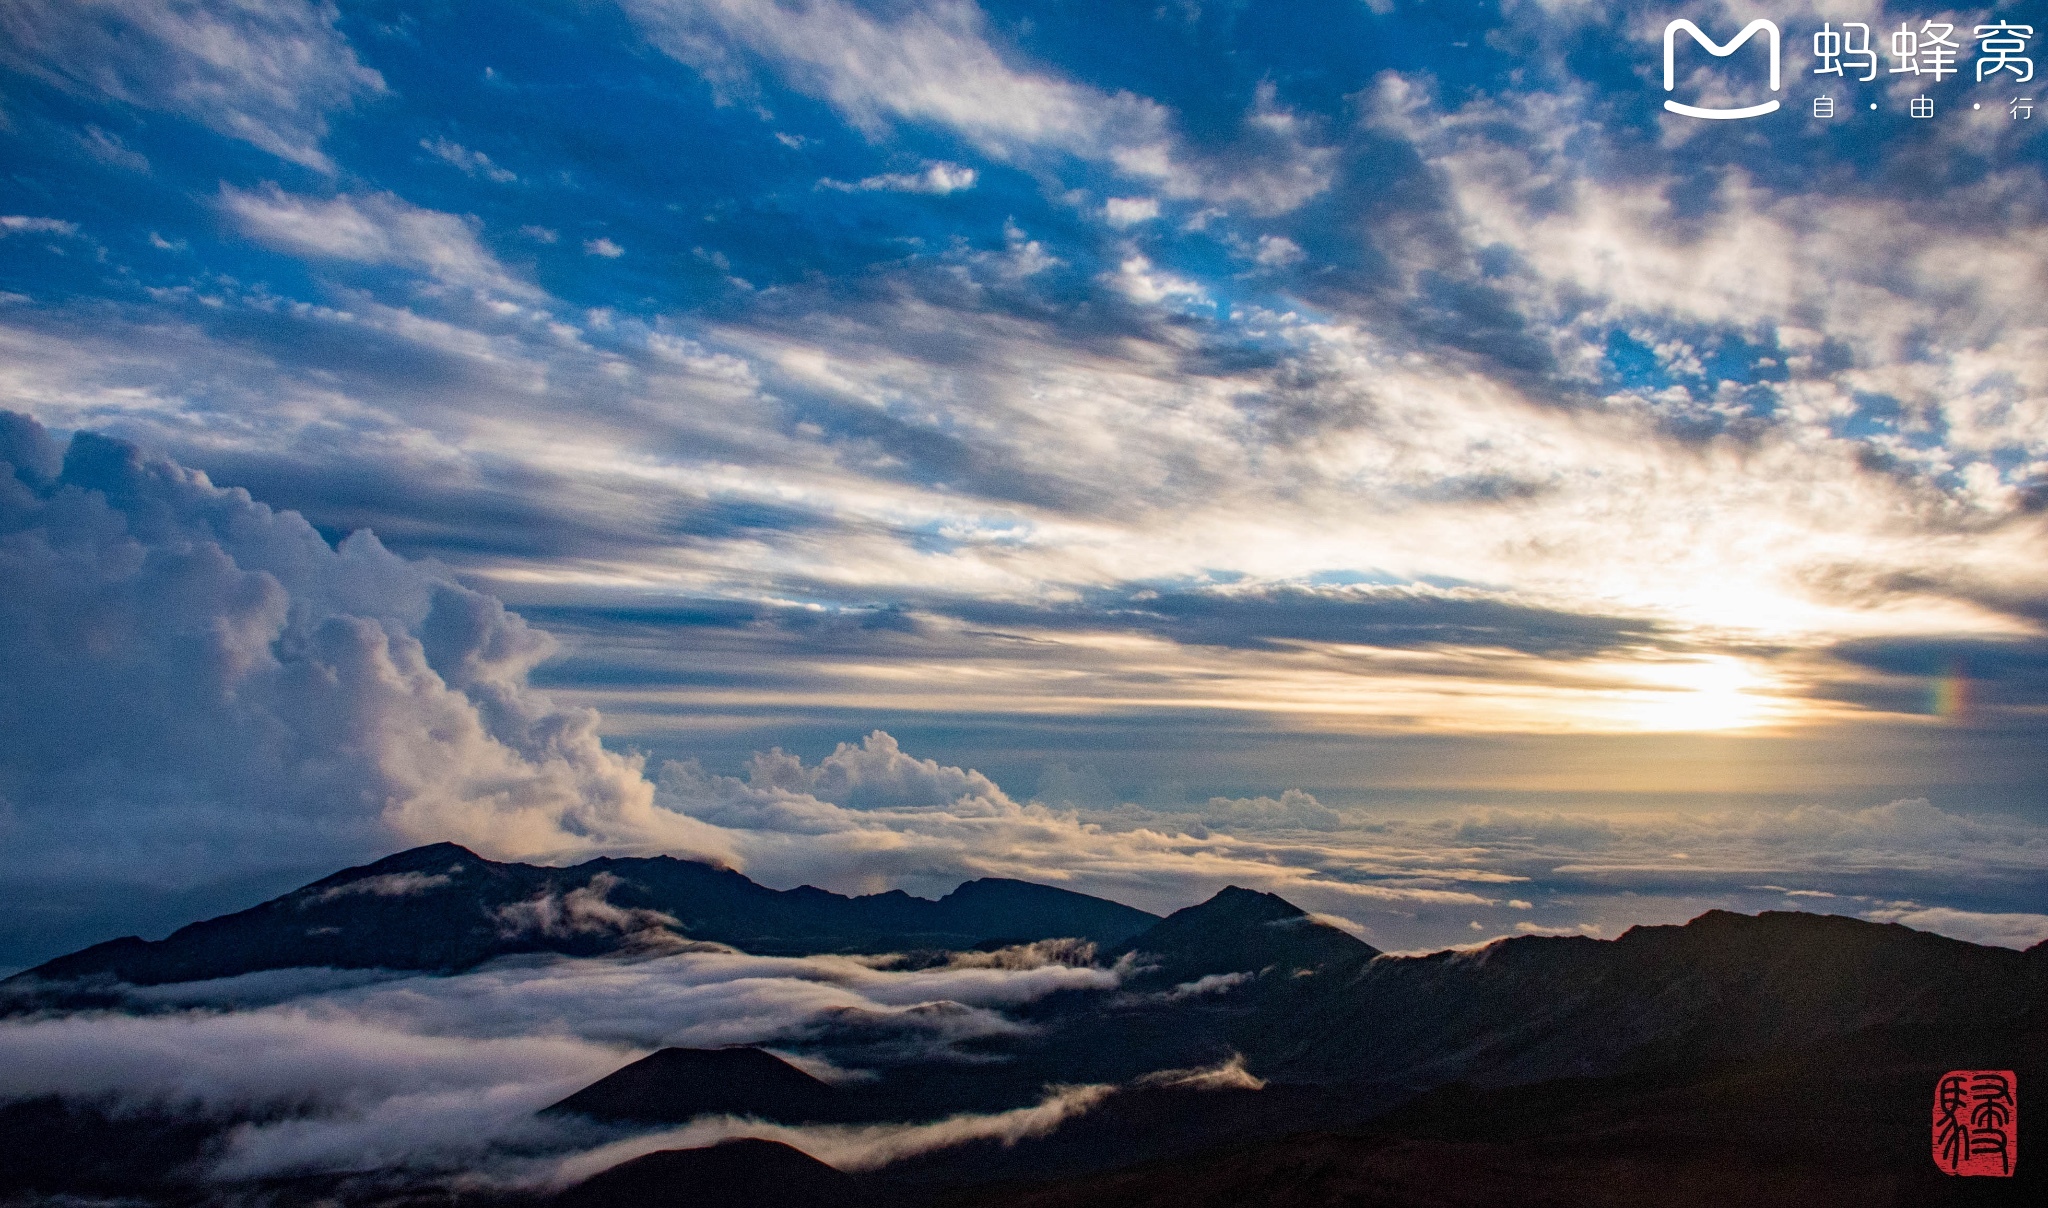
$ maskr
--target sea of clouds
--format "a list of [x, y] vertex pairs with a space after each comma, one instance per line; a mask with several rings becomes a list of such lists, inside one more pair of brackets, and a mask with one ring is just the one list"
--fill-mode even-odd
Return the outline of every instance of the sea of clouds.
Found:
[[513, 959], [451, 977], [297, 969], [132, 991], [126, 1009], [0, 1020], [0, 1101], [57, 1095], [114, 1111], [195, 1115], [234, 1123], [205, 1164], [208, 1176], [221, 1182], [290, 1175], [396, 1171], [528, 1185], [560, 1185], [643, 1153], [749, 1135], [780, 1140], [849, 1170], [972, 1139], [1035, 1136], [1101, 1100], [1109, 1087], [1049, 1088], [1041, 1102], [1016, 1109], [886, 1125], [793, 1127], [728, 1117], [703, 1118], [679, 1128], [629, 1130], [536, 1115], [541, 1109], [661, 1046], [769, 1045], [827, 1081], [860, 1079], [864, 1070], [838, 1065], [814, 1044], [823, 1032], [864, 1037], [859, 1056], [898, 1062], [960, 1059], [959, 1043], [1026, 1030], [1005, 1011], [1060, 990], [1114, 988], [1120, 973], [1077, 962], [1064, 950], [1037, 944], [911, 970], [850, 957], [770, 958], [710, 949], [635, 960]]

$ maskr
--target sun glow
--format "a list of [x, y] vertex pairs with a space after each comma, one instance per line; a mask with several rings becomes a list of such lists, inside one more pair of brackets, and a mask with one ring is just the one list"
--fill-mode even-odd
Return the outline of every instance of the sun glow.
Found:
[[1711, 656], [1691, 661], [1630, 668], [1630, 672], [1643, 686], [1617, 693], [1613, 704], [1628, 727], [1645, 731], [1711, 732], [1751, 728], [1789, 719], [1792, 705], [1771, 691], [1772, 684], [1739, 659], [1723, 656]]

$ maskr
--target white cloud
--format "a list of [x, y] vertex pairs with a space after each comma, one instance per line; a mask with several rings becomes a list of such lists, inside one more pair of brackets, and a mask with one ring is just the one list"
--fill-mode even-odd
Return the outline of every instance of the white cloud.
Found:
[[1047, 74], [1013, 68], [984, 40], [985, 17], [973, 4], [950, 0], [902, 9], [890, 21], [836, 0], [813, 0], [788, 6], [752, 0], [629, 0], [626, 7], [662, 48], [729, 88], [744, 86], [747, 68], [739, 55], [750, 52], [771, 59], [798, 87], [827, 99], [856, 123], [877, 134], [888, 119], [934, 122], [958, 130], [990, 152], [1009, 157], [1036, 146], [1095, 150], [1114, 125], [1151, 135], [1160, 127], [1164, 112], [1153, 103], [1123, 93], [1112, 97]]
[[329, 115], [385, 88], [380, 75], [361, 65], [335, 25], [340, 15], [332, 3], [287, 0], [261, 4], [240, 0], [193, 0], [164, 4], [151, 0], [23, 0], [0, 9], [0, 62], [73, 91], [178, 114], [293, 162], [328, 172], [333, 166], [320, 148]]
[[475, 220], [415, 206], [390, 193], [343, 195], [323, 200], [288, 194], [273, 184], [250, 192], [223, 185], [220, 202], [245, 234], [275, 248], [306, 257], [403, 268], [424, 274], [444, 285], [518, 297], [535, 297], [540, 291], [514, 278], [478, 240]]
[[1107, 200], [1104, 205], [1104, 219], [1112, 225], [1121, 228], [1152, 220], [1158, 217], [1160, 210], [1158, 200], [1148, 197], [1136, 197], [1130, 198], [1114, 197]]
[[[1691, 377], [1708, 371], [1690, 335], [1770, 331], [1789, 370], [1771, 426], [1818, 457], [1847, 443], [1833, 428], [1858, 410], [1857, 395], [1889, 397], [1938, 442], [1868, 434], [1855, 442], [1919, 474], [1922, 483], [1985, 518], [2023, 516], [2029, 464], [2048, 454], [2048, 329], [2022, 282], [2048, 268], [2048, 224], [2004, 199], [2038, 193], [2043, 181], [2037, 165], [2016, 160], [1967, 189], [1928, 197], [1820, 188], [1785, 190], [1740, 167], [1596, 174], [1585, 169], [1591, 146], [1617, 155], [1599, 97], [1583, 87], [1481, 98], [1447, 111], [1417, 79], [1387, 74], [1370, 93], [1370, 121], [1411, 141], [1445, 187], [1458, 240], [1414, 239], [1399, 252], [1405, 272], [1469, 272], [1471, 248], [1514, 252], [1520, 268], [1494, 280], [1556, 352], [1563, 372], [1595, 386], [1605, 334], [1615, 326], [1635, 333], [1670, 373]], [[1685, 409], [1711, 421], [1722, 401], [1636, 391], [1615, 395], [1610, 404]], [[1689, 213], [1675, 199], [1682, 193], [1698, 198]]]
[[561, 708], [527, 685], [528, 673], [555, 645], [495, 601], [389, 553], [366, 531], [330, 547], [305, 520], [212, 485], [204, 476], [98, 437], [76, 437], [58, 478], [59, 449], [30, 423], [6, 415], [0, 457], [15, 468], [0, 499], [0, 575], [17, 587], [0, 598], [0, 639], [9, 673], [0, 683], [0, 712], [18, 720], [0, 729], [0, 765], [9, 771], [6, 872], [15, 876], [126, 878], [147, 884], [189, 884], [240, 869], [341, 862], [416, 842], [451, 839], [503, 857], [636, 848], [730, 857], [714, 830], [657, 805], [637, 761], [603, 749], [594, 711]]
[[1307, 255], [1300, 246], [1286, 236], [1270, 235], [1260, 235], [1251, 258], [1255, 263], [1268, 268], [1283, 268], [1302, 261]]
[[[415, 871], [363, 877], [322, 891], [310, 900], [327, 901], [342, 897], [363, 894], [379, 897], [403, 897], [412, 896], [452, 884], [451, 874], [430, 874]], [[456, 865], [450, 872], [459, 873], [462, 866]]]
[[1878, 921], [1895, 922], [1920, 930], [1929, 931], [1974, 943], [2024, 949], [2048, 940], [2048, 913], [1987, 913], [1940, 907], [1921, 907], [1909, 905], [1883, 908], [1866, 912], [1866, 916]]
[[420, 146], [438, 158], [456, 167], [471, 176], [482, 176], [498, 183], [510, 183], [518, 179], [516, 174], [495, 164], [486, 153], [470, 149], [442, 137], [420, 140]]
[[1298, 789], [1286, 789], [1277, 797], [1263, 796], [1252, 798], [1211, 798], [1198, 814], [1206, 821], [1227, 830], [1301, 829], [1318, 830], [1334, 830], [1343, 824], [1343, 815], [1323, 805], [1314, 795]]
[[1035, 1107], [918, 1125], [796, 1129], [717, 1117], [617, 1143], [616, 1133], [534, 1116], [536, 1111], [657, 1047], [792, 1043], [854, 1019], [928, 1057], [961, 1042], [1019, 1031], [1000, 1011], [1060, 990], [1115, 988], [1115, 973], [1043, 959], [998, 960], [897, 973], [845, 957], [763, 958], [727, 951], [697, 951], [642, 960], [509, 960], [453, 977], [413, 976], [323, 987], [319, 971], [294, 971], [298, 986], [270, 978], [287, 999], [270, 1006], [232, 1006], [261, 976], [140, 991], [156, 1009], [148, 1015], [92, 1014], [0, 1021], [0, 1099], [60, 1094], [82, 1099], [248, 1112], [271, 1118], [235, 1128], [210, 1163], [213, 1177], [231, 1179], [394, 1166], [485, 1174], [500, 1182], [561, 1184], [651, 1150], [746, 1135], [784, 1140], [845, 1168], [858, 1169], [970, 1139], [1033, 1136], [1099, 1101], [1109, 1088], [1059, 1091]]
[[1145, 304], [1154, 304], [1171, 300], [1196, 303], [1208, 302], [1208, 294], [1197, 282], [1154, 266], [1150, 259], [1140, 254], [1132, 253], [1121, 261], [1115, 274], [1104, 274], [1104, 281], [1134, 301]]
[[1274, 87], [1262, 84], [1234, 145], [1216, 154], [1191, 148], [1171, 130], [1171, 112], [1152, 100], [1126, 92], [1106, 93], [1046, 71], [1016, 65], [990, 42], [987, 17], [969, 0], [927, 0], [880, 17], [840, 0], [811, 0], [791, 6], [764, 0], [624, 0], [624, 6], [664, 51], [695, 67], [728, 93], [749, 88], [749, 57], [765, 59], [794, 87], [827, 100], [856, 125], [878, 138], [892, 121], [930, 123], [949, 128], [992, 156], [1014, 161], [1045, 159], [1048, 153], [1066, 153], [1106, 164], [1130, 178], [1157, 182], [1169, 196], [1209, 199], [1267, 215], [1291, 210], [1330, 185], [1331, 150], [1310, 145], [1308, 124], [1279, 103]]
[[509, 904], [495, 911], [494, 918], [503, 937], [529, 935], [560, 939], [583, 935], [649, 936], [681, 943], [674, 933], [681, 925], [674, 917], [651, 909], [618, 907], [606, 899], [621, 881], [614, 873], [599, 873], [583, 886], [565, 893], [544, 892], [528, 900]]
[[847, 182], [826, 178], [820, 180], [817, 187], [844, 192], [883, 191], [944, 195], [974, 187], [979, 176], [975, 169], [949, 163], [933, 163], [919, 173], [893, 173], [870, 176], [855, 182]]
[[[1597, 938], [1604, 930], [1599, 924], [1589, 923], [1549, 925], [1526, 921], [1515, 923], [1514, 929], [1515, 933], [1525, 935], [1583, 935]], [[1477, 922], [1472, 924], [1473, 929], [1482, 929]]]
[[624, 249], [609, 238], [601, 237], [584, 241], [583, 247], [586, 254], [615, 260], [624, 254]]
[[93, 158], [110, 165], [132, 171], [147, 173], [151, 169], [147, 158], [127, 147], [120, 137], [96, 126], [87, 125], [79, 135], [81, 145]]
[[[1297, 789], [1276, 798], [1217, 800], [1191, 814], [1166, 814], [1127, 808], [1089, 813], [1015, 801], [982, 773], [913, 758], [886, 733], [876, 732], [858, 747], [846, 743], [814, 766], [777, 751], [754, 759], [746, 779], [708, 775], [695, 765], [671, 762], [662, 769], [662, 801], [727, 830], [752, 874], [772, 884], [812, 883], [847, 890], [898, 886], [938, 894], [971, 877], [1002, 876], [1055, 884], [1164, 912], [1204, 899], [1229, 883], [1281, 894], [1307, 907], [1356, 921], [1377, 912], [1489, 905], [1485, 875], [1334, 836], [1324, 829], [1334, 813]], [[1245, 823], [1246, 835], [1220, 833], [1231, 819]]]
[[684, 1127], [628, 1139], [564, 1160], [545, 1180], [555, 1187], [578, 1181], [618, 1163], [661, 1150], [707, 1146], [742, 1136], [783, 1142], [839, 1169], [855, 1172], [873, 1170], [911, 1155], [985, 1139], [1007, 1144], [1052, 1132], [1068, 1119], [1087, 1113], [1115, 1091], [1105, 1084], [1051, 1088], [1038, 1104], [998, 1113], [963, 1113], [921, 1124], [786, 1126], [730, 1117], [700, 1120]]
[[24, 233], [41, 233], [65, 235], [75, 234], [79, 228], [75, 223], [51, 218], [17, 215], [0, 216], [0, 236]]

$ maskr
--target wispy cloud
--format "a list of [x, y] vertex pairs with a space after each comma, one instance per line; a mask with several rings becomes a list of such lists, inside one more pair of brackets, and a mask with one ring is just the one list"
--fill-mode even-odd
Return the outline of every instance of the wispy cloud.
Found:
[[220, 204], [248, 236], [276, 248], [313, 259], [398, 267], [419, 272], [445, 285], [523, 298], [538, 296], [536, 288], [512, 276], [479, 241], [474, 220], [413, 206], [391, 193], [344, 195], [320, 199], [291, 194], [272, 184], [250, 192], [223, 185]]
[[78, 229], [77, 224], [68, 221], [52, 218], [21, 215], [0, 215], [0, 236], [39, 233], [65, 235], [75, 234]]
[[420, 140], [420, 146], [434, 156], [472, 176], [480, 176], [498, 183], [511, 183], [518, 179], [516, 174], [495, 164], [486, 153], [468, 148], [443, 137]]
[[1127, 178], [1152, 181], [1170, 196], [1207, 199], [1261, 214], [1289, 212], [1330, 186], [1333, 152], [1313, 142], [1312, 122], [1282, 105], [1273, 86], [1263, 86], [1244, 115], [1240, 137], [1227, 155], [1211, 156], [1193, 149], [1175, 132], [1170, 109], [1129, 91], [1102, 91], [1049, 70], [1021, 64], [994, 44], [986, 15], [968, 0], [933, 0], [881, 17], [837, 0], [812, 0], [792, 7], [759, 0], [631, 0], [626, 6], [659, 46], [733, 94], [748, 90], [754, 60], [763, 60], [793, 86], [827, 100], [872, 137], [881, 137], [893, 122], [929, 123], [953, 130], [991, 156], [1023, 163], [1065, 153], [1105, 164]]
[[869, 176], [853, 182], [824, 178], [817, 183], [820, 188], [846, 192], [883, 191], [941, 195], [972, 188], [978, 178], [977, 170], [943, 162], [933, 164], [916, 173], [891, 173]]
[[706, 1146], [737, 1137], [754, 1137], [786, 1143], [840, 1170], [868, 1171], [912, 1155], [981, 1140], [999, 1141], [1005, 1144], [1050, 1133], [1071, 1118], [1084, 1114], [1109, 1097], [1115, 1088], [1104, 1084], [1055, 1089], [1037, 1104], [996, 1113], [963, 1113], [929, 1123], [855, 1126], [837, 1125], [786, 1126], [728, 1117], [703, 1120], [684, 1127], [625, 1140], [562, 1161], [546, 1177], [552, 1185], [572, 1183], [620, 1162], [660, 1150]]
[[330, 114], [385, 90], [380, 74], [362, 65], [336, 25], [340, 14], [331, 4], [294, 0], [260, 6], [214, 2], [173, 5], [102, 0], [84, 4], [35, 1], [10, 5], [1, 20], [0, 61], [82, 95], [175, 113], [295, 163], [330, 172], [334, 166], [321, 147]]

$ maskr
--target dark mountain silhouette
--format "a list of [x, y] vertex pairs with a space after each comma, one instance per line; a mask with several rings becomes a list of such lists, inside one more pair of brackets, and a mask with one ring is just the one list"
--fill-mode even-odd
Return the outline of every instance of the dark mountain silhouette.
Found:
[[158, 1195], [168, 1191], [187, 1192], [188, 1172], [229, 1124], [206, 1114], [176, 1111], [170, 1104], [140, 1108], [39, 1096], [0, 1103], [0, 1204], [66, 1202], [66, 1196], [97, 1202]]
[[1106, 900], [1047, 886], [997, 879], [969, 882], [935, 902], [898, 891], [850, 898], [808, 886], [782, 891], [766, 888], [729, 869], [669, 857], [597, 859], [567, 869], [488, 861], [460, 846], [445, 843], [418, 848], [331, 876], [246, 911], [190, 925], [157, 942], [125, 937], [70, 954], [8, 979], [11, 984], [102, 979], [145, 985], [208, 979], [295, 966], [458, 971], [510, 953], [548, 952], [585, 956], [704, 940], [769, 955], [969, 948], [986, 941], [1076, 937], [1113, 945], [1157, 921], [1156, 916]]
[[546, 1109], [542, 1114], [580, 1114], [602, 1122], [681, 1123], [704, 1114], [743, 1115], [782, 1123], [841, 1122], [857, 1117], [856, 1104], [837, 1088], [760, 1049], [748, 1047], [710, 1050], [670, 1047], [661, 1050], [624, 1067]]
[[[1907, 1208], [1972, 1205], [1999, 1208], [2048, 1203], [2048, 1167], [2023, 1161], [2012, 1179], [1948, 1178], [1929, 1161], [1928, 1100], [1945, 1061], [1900, 1060], [1889, 1037], [1873, 1035], [1827, 1046], [1821, 1051], [1738, 1059], [1706, 1069], [1654, 1068], [1605, 1079], [1565, 1079], [1482, 1090], [1464, 1082], [1426, 1093], [1360, 1126], [1328, 1122], [1281, 1137], [1251, 1121], [1238, 1136], [1199, 1153], [1177, 1152], [1080, 1176], [1055, 1168], [1055, 1178], [958, 1188], [924, 1199], [927, 1208], [1310, 1208], [1367, 1205], [1377, 1208], [1486, 1208], [1500, 1204], [1546, 1208]], [[2012, 1059], [2023, 1085], [2047, 1073], [2038, 1039]], [[1010, 1153], [1006, 1173], [1034, 1159], [1033, 1141]]]
[[1285, 1035], [1257, 1036], [1254, 1066], [1272, 1076], [1324, 1081], [1368, 1078], [1425, 1088], [1461, 1080], [1493, 1085], [1616, 1073], [1635, 1066], [1680, 1063], [1701, 1067], [1882, 1028], [1927, 1054], [1944, 1053], [1959, 1066], [1994, 1059], [2023, 1026], [2039, 1026], [2046, 962], [2009, 949], [1981, 946], [1903, 927], [1838, 916], [1773, 911], [1755, 917], [1711, 910], [1682, 926], [1635, 927], [1610, 943], [1583, 937], [1515, 937], [1476, 951], [1377, 959], [1288, 1023]]
[[[1609, 1204], [1730, 1205], [2038, 1203], [2048, 1187], [2038, 1162], [2009, 1183], [1945, 1178], [1928, 1159], [1928, 1105], [1936, 1078], [1954, 1068], [2013, 1068], [2023, 1086], [2048, 1083], [2048, 947], [2018, 953], [1857, 919], [1789, 913], [1744, 916], [1712, 911], [1683, 926], [1636, 928], [1615, 941], [1528, 936], [1426, 957], [1379, 957], [1344, 981], [1325, 979], [1311, 996], [1249, 997], [1221, 1031], [1271, 1083], [1259, 1093], [1229, 1092], [1241, 1103], [1181, 1108], [1146, 1130], [1133, 1130], [1108, 1106], [981, 1162], [988, 1174], [1014, 1182], [935, 1202], [1041, 1208], [1113, 1206]], [[1302, 1089], [1286, 1080], [1319, 1084], [1334, 1102], [1312, 1126], [1302, 1124]], [[959, 1155], [910, 1161], [898, 1176], [928, 1179], [932, 1167], [964, 1179]], [[1021, 1186], [1035, 1168], [1066, 1181]], [[1233, 1134], [1217, 1144], [1219, 1117]]]
[[1351, 974], [1378, 955], [1378, 951], [1338, 928], [1318, 921], [1277, 895], [1228, 886], [1203, 903], [1176, 912], [1107, 953], [1112, 958], [1135, 952], [1141, 965], [1151, 969], [1137, 980], [1144, 983], [1186, 984], [1207, 976], [1257, 972], [1270, 968], [1286, 973], [1310, 972]]
[[660, 1151], [615, 1166], [558, 1195], [552, 1202], [553, 1208], [779, 1208], [855, 1208], [869, 1201], [864, 1187], [858, 1180], [783, 1143], [743, 1138], [704, 1148]]
[[[1914, 1204], [2043, 1202], [2042, 1164], [2022, 1159], [2014, 1180], [1945, 1180], [1927, 1158], [1928, 1105], [1936, 1076], [1950, 1068], [2012, 1068], [2029, 1088], [2048, 1080], [2048, 943], [2023, 953], [1835, 915], [1706, 913], [1682, 926], [1636, 927], [1617, 939], [1522, 937], [1419, 957], [1387, 956], [1269, 894], [1236, 889], [1103, 943], [1099, 961], [1130, 956], [1134, 973], [1115, 988], [1069, 989], [1005, 1009], [1015, 1023], [939, 1053], [855, 1015], [818, 1022], [797, 1044], [872, 1080], [834, 1087], [759, 1049], [665, 1050], [626, 1066], [548, 1109], [620, 1129], [670, 1126], [707, 1113], [749, 1115], [784, 1124], [909, 1121], [1033, 1104], [1050, 1084], [1113, 1084], [1118, 1090], [1042, 1135], [966, 1143], [853, 1177], [768, 1142], [648, 1155], [565, 1192], [562, 1204], [865, 1202], [909, 1208], [1284, 1205]], [[1016, 926], [1012, 914], [1039, 901], [1064, 924], [1110, 905], [1013, 882], [975, 882], [940, 901], [765, 890], [732, 873], [677, 861], [597, 861], [568, 870], [497, 864], [442, 846], [343, 873], [274, 902], [146, 946], [145, 976], [300, 954], [295, 933], [325, 927], [383, 928], [350, 952], [399, 951], [428, 968], [453, 968], [534, 939], [498, 924], [521, 919], [558, 951], [607, 951], [717, 933], [762, 943], [937, 948], [1081, 929]], [[138, 1116], [52, 1101], [10, 1108], [27, 1145], [25, 1190], [196, 1202], [195, 1162], [234, 1122]], [[128, 970], [88, 952], [67, 961], [124, 977]], [[355, 1204], [330, 1178], [305, 1194]]]

